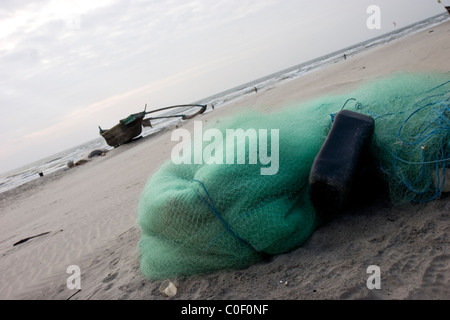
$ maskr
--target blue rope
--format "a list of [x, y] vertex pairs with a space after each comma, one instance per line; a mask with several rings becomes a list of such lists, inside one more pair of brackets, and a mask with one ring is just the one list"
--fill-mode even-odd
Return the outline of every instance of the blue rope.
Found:
[[[401, 125], [398, 131], [397, 136], [398, 141], [407, 146], [414, 146], [419, 145], [422, 149], [422, 162], [414, 162], [406, 161], [402, 159], [388, 150], [389, 154], [395, 159], [411, 165], [421, 165], [420, 176], [414, 181], [410, 181], [402, 174], [401, 170], [397, 170], [397, 160], [394, 164], [395, 172], [398, 172], [402, 183], [409, 191], [419, 195], [423, 195], [431, 191], [429, 187], [424, 187], [420, 190], [413, 186], [420, 181], [423, 175], [423, 170], [426, 165], [434, 163], [438, 184], [434, 189], [434, 194], [429, 198], [422, 200], [414, 200], [414, 202], [428, 202], [437, 199], [440, 195], [445, 184], [445, 178], [446, 162], [450, 161], [450, 151], [446, 145], [450, 130], [448, 114], [450, 110], [448, 103], [449, 97], [444, 101], [439, 100], [445, 94], [437, 94], [435, 95], [426, 97], [413, 105], [413, 107], [423, 104], [408, 116]], [[428, 113], [432, 118], [428, 118], [428, 122], [424, 122], [419, 126], [417, 135], [411, 137], [410, 141], [405, 141], [402, 137], [402, 132], [407, 124], [415, 114], [427, 108], [433, 109]], [[428, 141], [438, 136], [438, 141], [440, 149], [440, 157], [437, 153], [435, 160], [425, 161], [425, 151]], [[450, 80], [438, 86], [423, 93], [429, 93], [438, 88], [450, 83]], [[443, 171], [443, 175], [440, 174], [439, 164], [442, 164]], [[430, 99], [434, 98], [436, 101], [425, 103]], [[439, 139], [438, 134], [442, 135]]]
[[[356, 103], [354, 107], [356, 108], [354, 109], [361, 109], [363, 105], [354, 98], [349, 98], [344, 104], [341, 108], [341, 112], [343, 110], [349, 101], [355, 101]], [[337, 114], [338, 113], [333, 113], [329, 115], [331, 116], [331, 122], [333, 123]]]
[[208, 192], [206, 188], [202, 182], [198, 180], [194, 179], [192, 181], [199, 183], [203, 188], [205, 192], [208, 199], [209, 200], [205, 199], [201, 194], [200, 197], [207, 207], [208, 207], [224, 226], [228, 232], [242, 243], [252, 249], [254, 249], [248, 242], [243, 239], [235, 232], [231, 228], [224, 220], [221, 216], [216, 209]]

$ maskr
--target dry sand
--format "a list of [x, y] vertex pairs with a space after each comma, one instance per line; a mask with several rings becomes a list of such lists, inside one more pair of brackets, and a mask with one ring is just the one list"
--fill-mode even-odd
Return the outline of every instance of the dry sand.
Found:
[[[0, 195], [0, 299], [168, 299], [158, 292], [161, 281], [152, 282], [143, 278], [139, 271], [137, 244], [140, 236], [136, 223], [138, 198], [148, 178], [170, 155], [172, 145], [169, 130], [156, 136], [145, 138], [113, 150], [103, 157], [97, 158], [83, 165], [41, 178]], [[242, 270], [223, 271], [208, 275], [172, 280], [179, 289], [174, 299], [194, 300], [201, 299], [268, 299], [283, 299], [450, 299], [450, 196], [445, 196], [427, 205], [410, 205], [399, 208], [393, 207], [383, 198], [352, 208], [316, 231], [304, 245], [296, 250]], [[371, 50], [284, 84], [272, 90], [259, 92], [243, 100], [194, 119], [210, 123], [244, 108], [252, 108], [269, 112], [328, 93], [346, 92], [367, 81], [400, 71], [437, 71], [450, 73], [450, 20], [440, 25], [394, 42]], [[71, 265], [78, 265], [81, 270], [81, 291], [67, 289], [66, 282], [68, 277], [67, 268]], [[378, 265], [381, 271], [381, 290], [369, 290], [365, 284], [369, 276], [366, 269], [371, 265]], [[47, 233], [15, 246], [20, 239]], [[188, 120], [183, 126], [192, 130], [193, 120]]]

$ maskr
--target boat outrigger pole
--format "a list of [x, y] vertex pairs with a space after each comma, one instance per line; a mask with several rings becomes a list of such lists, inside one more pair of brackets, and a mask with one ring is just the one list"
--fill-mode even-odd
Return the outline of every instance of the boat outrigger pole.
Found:
[[143, 120], [148, 120], [148, 121], [157, 119], [181, 117], [183, 120], [190, 119], [196, 116], [196, 115], [204, 113], [206, 111], [207, 105], [195, 104], [186, 104], [182, 105], [176, 105], [162, 108], [154, 110], [147, 112], [145, 111], [147, 106], [147, 104], [144, 111], [145, 115], [152, 113], [175, 108], [190, 107], [199, 107], [200, 109], [199, 111], [195, 113], [190, 115], [182, 114], [178, 115], [178, 114], [167, 116], [151, 117]]
[[[189, 107], [199, 107], [201, 108], [200, 112], [203, 108], [203, 112], [200, 113], [202, 113], [206, 110], [207, 106], [208, 105], [192, 104], [185, 104], [183, 105], [176, 105], [162, 108], [147, 112], [145, 111], [147, 106], [146, 104], [145, 109], [144, 111], [146, 115], [147, 114], [148, 114], [156, 112], [165, 110], [174, 108]], [[197, 112], [196, 114], [198, 114]]]

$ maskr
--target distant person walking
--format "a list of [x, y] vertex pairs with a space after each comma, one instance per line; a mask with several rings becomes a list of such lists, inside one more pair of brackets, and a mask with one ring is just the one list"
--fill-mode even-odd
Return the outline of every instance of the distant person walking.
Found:
[[255, 86], [254, 89], [255, 93], [257, 93], [257, 88]]
[[347, 58], [346, 54], [343, 55], [345, 61]]

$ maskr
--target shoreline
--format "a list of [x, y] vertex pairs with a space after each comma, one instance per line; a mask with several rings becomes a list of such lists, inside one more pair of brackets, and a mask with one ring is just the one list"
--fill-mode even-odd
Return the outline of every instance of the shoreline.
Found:
[[[158, 290], [161, 281], [147, 281], [139, 272], [137, 245], [139, 233], [136, 223], [136, 209], [140, 194], [149, 177], [169, 158], [171, 149], [175, 143], [170, 140], [170, 128], [156, 136], [152, 135], [110, 151], [104, 157], [96, 158], [81, 166], [46, 176], [10, 190], [7, 195], [0, 195], [1, 228], [0, 247], [1, 256], [0, 299], [132, 299], [167, 300]], [[447, 299], [450, 295], [450, 242], [447, 236], [450, 232], [450, 201], [448, 195], [425, 205], [409, 205], [399, 208], [394, 207], [381, 198], [362, 206], [356, 206], [315, 232], [305, 245], [287, 254], [280, 255], [242, 270], [229, 270], [186, 278], [170, 279], [178, 286], [177, 300], [236, 299], [287, 299]], [[450, 74], [449, 55], [450, 20], [433, 28], [432, 34], [427, 29], [373, 49], [290, 81], [270, 90], [263, 91], [181, 124], [185, 129], [192, 130], [194, 121], [201, 120], [209, 125], [242, 110], [251, 109], [269, 113], [325, 95], [347, 92], [369, 81], [399, 72], [441, 72]], [[381, 290], [368, 290], [365, 286], [368, 265], [378, 264], [382, 270], [383, 285]], [[67, 268], [71, 265], [78, 265], [81, 270], [81, 291], [77, 292], [66, 288]], [[23, 238], [44, 234], [19, 245], [12, 246]]]

